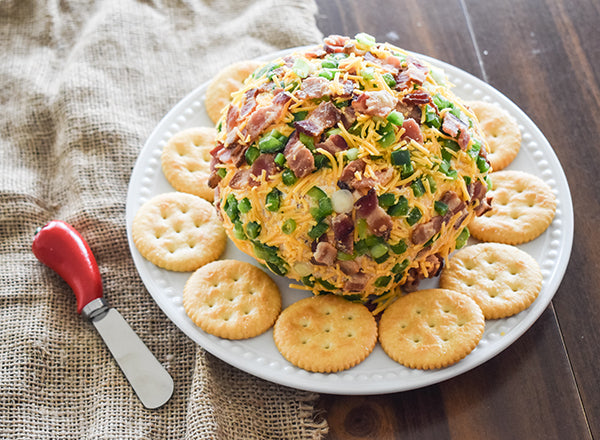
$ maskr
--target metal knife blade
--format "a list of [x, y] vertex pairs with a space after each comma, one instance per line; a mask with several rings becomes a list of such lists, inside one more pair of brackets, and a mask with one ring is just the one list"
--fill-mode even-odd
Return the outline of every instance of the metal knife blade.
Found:
[[113, 308], [107, 308], [105, 312], [95, 315], [90, 319], [109, 349], [115, 360], [145, 407], [152, 409], [160, 407], [170, 399], [174, 389], [174, 383], [172, 378], [117, 310]]

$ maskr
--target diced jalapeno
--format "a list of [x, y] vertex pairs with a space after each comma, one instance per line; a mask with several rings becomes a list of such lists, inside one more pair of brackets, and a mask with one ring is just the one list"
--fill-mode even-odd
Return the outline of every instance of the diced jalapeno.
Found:
[[246, 162], [250, 165], [252, 165], [256, 159], [257, 159], [260, 154], [260, 153], [259, 149], [253, 146], [251, 146], [246, 150], [245, 155]]
[[399, 242], [393, 245], [390, 245], [390, 249], [396, 254], [401, 254], [405, 252], [406, 251], [408, 247], [405, 241], [404, 240], [400, 240]]
[[258, 70], [253, 73], [253, 77], [255, 78], [259, 78], [263, 76], [267, 76], [267, 78], [271, 79], [273, 70], [274, 70], [282, 65], [281, 64], [273, 62], [272, 62], [265, 65]]
[[331, 215], [333, 211], [332, 203], [329, 197], [326, 196], [318, 199], [317, 206], [310, 208], [310, 212], [314, 219], [319, 222], [329, 215]]
[[222, 178], [224, 178], [226, 176], [227, 172], [228, 171], [224, 168], [219, 168], [217, 171], [217, 175]]
[[409, 208], [408, 201], [406, 197], [400, 196], [398, 200], [395, 205], [391, 206], [387, 211], [389, 215], [395, 217], [404, 216], [408, 214]]
[[372, 35], [365, 33], [361, 32], [361, 33], [356, 34], [355, 39], [357, 43], [370, 47], [376, 44], [376, 39]]
[[450, 139], [442, 138], [438, 138], [439, 143], [445, 148], [449, 149], [455, 152], [456, 152], [460, 151], [460, 147], [458, 143], [455, 141]]
[[386, 287], [390, 282], [392, 278], [391, 276], [381, 276], [375, 280], [374, 285], [377, 287]]
[[250, 200], [246, 197], [244, 198], [238, 202], [238, 208], [241, 213], [246, 213], [250, 211], [252, 207], [251, 204]]
[[394, 125], [390, 123], [383, 126], [378, 130], [377, 130], [381, 137], [378, 142], [382, 148], [386, 148], [393, 144], [396, 140]]
[[284, 148], [287, 140], [288, 139], [277, 130], [273, 130], [267, 134], [260, 139], [258, 145], [261, 153], [276, 153], [282, 151]]
[[281, 201], [281, 192], [277, 188], [273, 188], [271, 192], [269, 192], [266, 196], [265, 204], [265, 208], [270, 211], [275, 212], [279, 210]]
[[366, 67], [360, 71], [360, 75], [366, 80], [372, 80], [374, 77], [374, 69], [371, 67]]
[[487, 172], [490, 168], [490, 164], [489, 163], [484, 157], [480, 156], [478, 156], [477, 159], [477, 166], [480, 172], [483, 173]]
[[336, 71], [331, 69], [323, 69], [319, 72], [318, 76], [326, 79], [331, 81], [332, 80], [334, 79]]
[[289, 169], [285, 169], [282, 173], [282, 179], [283, 183], [287, 186], [290, 186], [297, 182], [297, 178], [293, 171]]
[[301, 278], [301, 282], [305, 285], [309, 287], [314, 287], [315, 282], [313, 276], [311, 275], [306, 276]]
[[303, 120], [307, 117], [308, 113], [308, 111], [299, 111], [293, 114], [294, 118], [294, 121], [299, 121]]
[[253, 239], [257, 238], [259, 235], [262, 229], [260, 224], [256, 222], [252, 221], [247, 223], [246, 228], [246, 232], [249, 237]]
[[393, 151], [391, 154], [391, 160], [393, 165], [399, 166], [406, 165], [411, 163], [410, 153], [408, 150], [404, 149], [400, 149], [400, 150]]
[[339, 64], [338, 60], [332, 57], [329, 57], [327, 58], [321, 62], [321, 66], [324, 68], [330, 69], [334, 69], [338, 68]]
[[402, 126], [404, 122], [404, 119], [403, 114], [395, 110], [393, 110], [387, 117], [386, 119], [391, 123], [394, 125], [398, 126]]
[[425, 112], [425, 124], [429, 126], [429, 127], [433, 127], [439, 129], [440, 129], [441, 125], [441, 121], [438, 115], [434, 109], [430, 105], [426, 105]]
[[274, 159], [274, 161], [278, 166], [282, 167], [284, 166], [286, 161], [285, 157], [283, 153], [277, 153], [277, 154]]
[[349, 254], [341, 252], [338, 251], [337, 255], [337, 259], [340, 261], [349, 261], [354, 260], [356, 256], [353, 254]]
[[308, 232], [308, 236], [313, 239], [317, 239], [318, 238], [322, 235], [328, 230], [329, 226], [327, 223], [323, 222], [319, 222]]
[[317, 186], [313, 186], [312, 188], [308, 190], [307, 195], [312, 198], [313, 198], [318, 201], [319, 200], [323, 198], [327, 197], [327, 195], [322, 189]]
[[270, 270], [274, 272], [276, 274], [281, 276], [285, 276], [288, 272], [288, 268], [285, 262], [285, 261], [280, 258], [278, 262], [271, 262], [269, 261], [266, 263]]
[[396, 85], [397, 83], [392, 74], [388, 72], [387, 72], [382, 75], [382, 76], [384, 80], [389, 87], [393, 89]]
[[398, 263], [392, 268], [392, 272], [395, 274], [402, 274], [408, 266], [409, 265], [409, 261], [410, 260], [406, 259], [400, 263]]
[[383, 256], [388, 253], [388, 248], [385, 244], [381, 243], [377, 243], [370, 249], [371, 255], [375, 258], [379, 258]]
[[311, 136], [307, 135], [303, 133], [299, 133], [299, 138], [300, 142], [304, 144], [305, 146], [311, 150], [314, 150], [314, 138]]
[[244, 229], [242, 224], [239, 220], [234, 222], [234, 227], [233, 229], [234, 235], [237, 239], [242, 240], [246, 240], [247, 238], [246, 233], [245, 235]]
[[425, 188], [423, 183], [421, 179], [417, 179], [411, 184], [411, 188], [415, 197], [420, 197], [425, 194]]
[[315, 154], [314, 157], [315, 168], [320, 169], [324, 167], [330, 167], [330, 162], [328, 157], [322, 154]]
[[320, 284], [327, 289], [334, 290], [336, 289], [336, 286], [333, 284], [323, 279], [319, 278], [315, 278], [316, 281]]
[[454, 104], [448, 100], [443, 96], [441, 94], [437, 94], [432, 97], [434, 103], [440, 111], [441, 110], [447, 108], [454, 108]]
[[438, 214], [443, 216], [444, 215], [448, 212], [448, 206], [447, 204], [439, 200], [434, 202], [434, 208], [435, 210]]
[[437, 187], [435, 180], [432, 175], [428, 174], [426, 177], [429, 187], [431, 193], [433, 193], [436, 191]]
[[481, 142], [475, 139], [474, 139], [471, 147], [467, 152], [470, 157], [474, 159], [476, 159], [478, 156], [480, 152], [482, 146]]
[[466, 185], [469, 185], [472, 181], [471, 177], [469, 176], [463, 176], [463, 180], [464, 179]]
[[356, 225], [358, 234], [358, 238], [361, 240], [366, 238], [368, 233], [368, 226], [366, 220], [362, 218], [361, 218], [357, 220]]
[[391, 193], [385, 193], [378, 196], [378, 200], [379, 204], [382, 208], [387, 208], [394, 205], [395, 203], [395, 195]]
[[239, 215], [238, 204], [237, 200], [234, 194], [229, 194], [226, 199], [226, 201], [223, 207], [224, 210], [232, 222], [238, 219]]
[[468, 228], [465, 227], [461, 232], [457, 238], [456, 241], [456, 249], [459, 249], [465, 246], [467, 242], [470, 235]]
[[410, 212], [406, 218], [407, 223], [411, 226], [415, 224], [421, 219], [422, 215], [421, 211], [418, 207], [414, 207]]

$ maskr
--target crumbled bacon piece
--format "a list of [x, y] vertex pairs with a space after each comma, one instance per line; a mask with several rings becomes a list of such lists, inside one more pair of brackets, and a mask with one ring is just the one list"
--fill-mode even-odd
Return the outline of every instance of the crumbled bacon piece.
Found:
[[431, 102], [431, 97], [429, 93], [425, 91], [421, 90], [419, 91], [413, 92], [406, 95], [402, 98], [402, 102], [406, 104], [421, 105], [427, 104]]
[[405, 119], [403, 123], [402, 128], [406, 131], [401, 135], [401, 139], [407, 138], [412, 139], [421, 144], [424, 142], [423, 134], [418, 123], [413, 119]]
[[249, 141], [252, 142], [257, 139], [260, 134], [270, 125], [281, 117], [292, 97], [286, 92], [279, 92], [274, 97], [271, 105], [259, 108], [254, 111], [249, 118], [242, 132], [245, 137], [249, 137]]
[[389, 235], [393, 226], [393, 222], [389, 214], [379, 206], [377, 196], [375, 191], [372, 187], [367, 194], [356, 201], [355, 204], [357, 216], [365, 219], [370, 230], [373, 234], [380, 237], [389, 238]]
[[393, 96], [387, 91], [383, 90], [379, 91], [367, 91], [358, 96], [352, 103], [352, 107], [357, 111], [361, 113], [385, 118], [393, 110], [394, 110], [398, 102], [397, 98]]
[[310, 150], [299, 140], [298, 134], [296, 131], [289, 139], [283, 153], [286, 159], [288, 165], [297, 178], [301, 178], [306, 176], [316, 169], [314, 161], [314, 157]]
[[330, 91], [329, 86], [330, 82], [325, 78], [321, 77], [307, 77], [302, 83], [301, 91], [303, 92], [306, 98], [311, 99], [316, 99], [321, 98], [325, 96], [330, 96]]
[[351, 291], [355, 292], [364, 290], [371, 277], [364, 273], [360, 272], [352, 275], [344, 284], [344, 291]]
[[323, 142], [316, 144], [314, 148], [321, 148], [327, 151], [333, 155], [339, 151], [343, 151], [348, 149], [348, 145], [345, 139], [339, 134], [335, 134], [330, 136]]
[[339, 214], [332, 219], [332, 227], [334, 234], [334, 241], [337, 249], [345, 253], [352, 254], [354, 247], [353, 239], [354, 223], [350, 214]]
[[251, 174], [256, 177], [260, 177], [263, 172], [264, 171], [267, 178], [277, 172], [278, 167], [274, 160], [274, 154], [261, 154], [253, 163], [250, 170]]
[[424, 244], [440, 231], [442, 224], [442, 216], [435, 216], [428, 222], [417, 225], [413, 230], [411, 238], [411, 241], [416, 245]]
[[336, 125], [341, 119], [340, 111], [329, 101], [325, 101], [320, 104], [310, 113], [306, 119], [302, 121], [298, 121], [294, 123], [297, 130], [305, 134], [312, 136], [319, 136], [327, 129]]
[[319, 263], [330, 266], [334, 264], [337, 256], [337, 252], [336, 248], [329, 243], [324, 241], [318, 243], [315, 251], [313, 255], [314, 259]]

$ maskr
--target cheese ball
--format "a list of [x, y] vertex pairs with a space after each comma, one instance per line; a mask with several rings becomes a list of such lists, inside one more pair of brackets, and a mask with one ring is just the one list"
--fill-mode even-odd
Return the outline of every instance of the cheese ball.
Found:
[[293, 278], [316, 294], [330, 292], [363, 302], [378, 312], [403, 291], [414, 290], [421, 279], [437, 275], [449, 253], [464, 244], [468, 236], [467, 223], [490, 208], [486, 198], [488, 165], [486, 141], [474, 114], [451, 92], [444, 74], [413, 54], [386, 43], [378, 43], [370, 35], [360, 34], [353, 38], [329, 35], [320, 46], [295, 52], [264, 64], [245, 80], [243, 88], [233, 94], [231, 104], [225, 108], [217, 125], [217, 144], [213, 150], [211, 184], [215, 189], [215, 204], [223, 219], [227, 234], [240, 250], [256, 258], [276, 274]]

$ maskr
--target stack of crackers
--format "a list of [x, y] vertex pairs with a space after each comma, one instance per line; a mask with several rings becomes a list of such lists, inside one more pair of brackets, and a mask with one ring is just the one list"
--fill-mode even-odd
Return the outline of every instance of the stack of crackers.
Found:
[[[484, 333], [485, 320], [504, 318], [523, 311], [533, 303], [542, 288], [542, 275], [536, 260], [515, 245], [533, 240], [544, 232], [553, 221], [557, 201], [548, 185], [534, 175], [519, 171], [504, 170], [518, 154], [521, 142], [520, 130], [515, 120], [501, 107], [482, 101], [468, 103], [481, 123], [491, 150], [488, 157], [494, 170], [490, 177], [493, 187], [487, 192], [492, 198], [492, 210], [473, 220], [469, 227], [472, 236], [481, 242], [455, 252], [449, 259], [439, 278], [439, 288], [418, 291], [402, 296], [376, 318], [362, 303], [354, 303], [332, 294], [303, 298], [282, 311], [281, 294], [276, 284], [266, 272], [246, 262], [219, 259], [225, 249], [227, 238], [221, 221], [212, 204], [214, 191], [206, 184], [210, 173], [210, 152], [215, 143], [216, 129], [207, 127], [190, 128], [174, 135], [163, 149], [162, 168], [165, 176], [176, 191], [156, 196], [141, 206], [132, 224], [133, 240], [141, 255], [159, 267], [172, 271], [193, 272], [184, 287], [183, 304], [187, 314], [200, 329], [215, 336], [231, 339], [253, 338], [273, 328], [274, 343], [285, 358], [298, 367], [315, 372], [336, 372], [353, 367], [367, 358], [379, 340], [384, 351], [397, 362], [410, 368], [427, 369], [441, 368], [454, 364], [469, 354], [478, 344]], [[206, 96], [207, 113], [213, 121], [217, 121], [232, 92], [240, 88], [244, 78], [257, 68], [257, 62], [240, 62], [223, 70], [209, 86]]]

